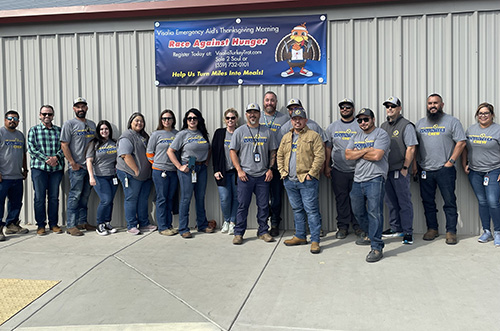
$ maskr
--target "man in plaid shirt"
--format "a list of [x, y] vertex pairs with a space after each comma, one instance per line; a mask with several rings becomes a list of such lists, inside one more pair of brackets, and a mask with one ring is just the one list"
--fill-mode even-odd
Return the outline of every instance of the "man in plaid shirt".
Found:
[[[64, 159], [64, 155], [61, 148], [60, 140], [61, 128], [52, 123], [54, 116], [54, 108], [50, 105], [43, 105], [40, 109], [39, 116], [41, 123], [29, 129], [28, 138], [28, 150], [31, 157], [30, 165], [32, 174], [31, 176], [35, 193], [34, 205], [35, 213], [35, 219], [38, 227], [37, 234], [40, 236], [47, 234], [45, 229], [47, 216], [49, 227], [53, 233], [61, 234], [62, 231], [58, 224], [59, 188], [63, 175]], [[46, 209], [47, 196], [48, 202]]]

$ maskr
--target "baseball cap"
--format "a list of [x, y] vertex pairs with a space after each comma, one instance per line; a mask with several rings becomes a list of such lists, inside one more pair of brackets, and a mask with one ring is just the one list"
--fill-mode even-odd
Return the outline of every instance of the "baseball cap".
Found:
[[374, 118], [375, 116], [372, 110], [368, 108], [362, 108], [358, 113], [356, 116], [356, 118], [357, 118], [362, 115], [368, 116]]
[[298, 99], [293, 98], [288, 102], [287, 107], [287, 108], [293, 105], [297, 105], [301, 107], [302, 107], [302, 104], [300, 100]]
[[387, 103], [390, 103], [399, 107], [400, 105], [401, 107], [401, 100], [396, 97], [392, 96], [391, 95], [388, 99], [383, 102], [384, 107]]
[[87, 105], [87, 103], [86, 99], [85, 99], [82, 97], [77, 97], [74, 101], [73, 106], [79, 103], [83, 103], [83, 104]]
[[307, 118], [307, 116], [304, 109], [302, 108], [298, 108], [293, 111], [291, 115], [291, 118], [297, 117], [301, 117], [305, 119]]
[[246, 112], [250, 111], [251, 110], [261, 111], [260, 110], [260, 108], [258, 104], [254, 103], [249, 103], [251, 104], [248, 104], [246, 108]]
[[339, 108], [342, 104], [348, 103], [346, 104], [351, 104], [354, 108], [354, 103], [351, 99], [345, 98], [339, 102], [338, 104]]

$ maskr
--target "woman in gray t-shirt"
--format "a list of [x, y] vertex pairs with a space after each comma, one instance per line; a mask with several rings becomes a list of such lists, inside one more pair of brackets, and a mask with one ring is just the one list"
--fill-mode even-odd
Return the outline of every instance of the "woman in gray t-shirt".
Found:
[[[181, 189], [181, 195], [179, 213], [179, 232], [183, 238], [191, 238], [192, 236], [188, 228], [189, 218], [189, 209], [192, 195], [195, 194], [198, 232], [212, 233], [213, 229], [209, 226], [206, 218], [205, 203], [205, 197], [207, 181], [207, 166], [210, 156], [210, 144], [204, 118], [198, 109], [192, 108], [185, 113], [182, 130], [176, 136], [167, 153], [169, 158], [176, 167]], [[175, 154], [176, 151], [180, 151], [181, 161], [178, 160]]]
[[176, 119], [174, 114], [171, 110], [167, 109], [161, 112], [158, 122], [157, 130], [153, 132], [149, 140], [147, 148], [147, 155], [148, 159], [152, 165], [152, 176], [156, 192], [156, 219], [158, 226], [158, 230], [160, 234], [170, 236], [177, 234], [178, 232], [172, 225], [172, 220], [173, 200], [178, 184], [178, 179], [175, 167], [167, 155], [167, 150], [172, 143], [178, 131], [175, 129]]
[[97, 227], [96, 232], [100, 235], [106, 235], [117, 232], [110, 224], [112, 218], [113, 202], [118, 186], [118, 181], [116, 175], [116, 153], [117, 155], [116, 141], [113, 137], [113, 132], [111, 124], [107, 120], [102, 120], [97, 124], [95, 136], [87, 145], [86, 156], [86, 162], [90, 185], [93, 186], [100, 200], [97, 210]]

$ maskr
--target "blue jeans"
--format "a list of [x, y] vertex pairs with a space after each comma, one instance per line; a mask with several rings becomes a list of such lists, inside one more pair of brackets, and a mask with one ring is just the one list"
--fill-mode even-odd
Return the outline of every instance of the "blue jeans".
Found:
[[270, 213], [271, 223], [272, 227], [279, 227], [281, 220], [282, 220], [281, 215], [283, 188], [283, 183], [281, 179], [280, 180], [281, 176], [278, 170], [272, 167], [273, 177], [269, 183], [270, 189]]
[[238, 201], [236, 180], [237, 172], [226, 172], [225, 177], [225, 186], [218, 186], [218, 189], [220, 198], [221, 208], [223, 216], [225, 222], [236, 222], [236, 217], [238, 206]]
[[181, 234], [189, 232], [188, 222], [189, 224], [189, 211], [191, 199], [194, 191], [196, 203], [196, 219], [198, 231], [203, 231], [207, 228], [208, 224], [206, 217], [205, 204], [205, 197], [207, 181], [207, 167], [205, 164], [195, 165], [195, 171], [197, 175], [197, 183], [192, 183], [192, 172], [185, 173], [178, 170], [177, 172], [180, 184], [181, 194], [179, 214], [179, 233]]
[[294, 213], [295, 233], [296, 238], [306, 239], [306, 218], [308, 222], [311, 235], [311, 241], [320, 243], [321, 218], [319, 210], [319, 181], [314, 178], [311, 180], [306, 180], [302, 183], [298, 181], [292, 181], [285, 177], [284, 182], [284, 186], [287, 192], [289, 201]]
[[163, 171], [154, 169], [152, 171], [152, 176], [156, 192], [156, 220], [158, 225], [158, 229], [160, 232], [172, 227], [172, 218], [173, 200], [178, 184], [178, 179], [176, 171], [165, 171], [166, 177], [162, 177]]
[[[148, 216], [148, 202], [152, 181], [149, 179], [142, 181], [135, 179], [130, 175], [123, 171], [117, 169], [117, 175], [121, 182], [124, 192], [125, 200], [124, 202], [125, 216], [127, 224], [127, 230], [138, 226], [143, 227], [150, 224]], [[125, 178], [128, 178], [128, 187], [126, 187]]]
[[249, 206], [252, 198], [252, 193], [254, 193], [256, 197], [256, 202], [258, 209], [257, 214], [258, 228], [257, 235], [259, 236], [268, 233], [269, 227], [267, 223], [267, 219], [269, 214], [269, 182], [265, 182], [265, 175], [258, 177], [254, 177], [247, 174], [248, 181], [244, 182], [238, 178], [237, 186], [238, 196], [238, 208], [235, 228], [234, 229], [234, 234], [243, 236], [247, 227], [247, 219]]
[[456, 174], [456, 170], [454, 166], [450, 167], [444, 167], [435, 171], [426, 171], [426, 179], [420, 179], [420, 192], [422, 200], [428, 229], [438, 230], [437, 211], [435, 196], [437, 187], [438, 186], [444, 201], [443, 209], [446, 217], [446, 232], [456, 233], [456, 229], [458, 217], [455, 192]]
[[[19, 220], [20, 211], [22, 206], [23, 188], [23, 179], [3, 179], [0, 183], [0, 226], [9, 225], [13, 223], [17, 223]], [[5, 222], [3, 222], [3, 218], [6, 198], [8, 198], [8, 202], [7, 206], [8, 212]]]
[[384, 246], [384, 243], [382, 239], [383, 223], [383, 205], [385, 190], [385, 180], [381, 175], [371, 180], [364, 182], [354, 182], [352, 188], [350, 195], [353, 212], [363, 231], [367, 232], [370, 239], [372, 249], [378, 250], [382, 250]]
[[[483, 230], [490, 230], [490, 220], [493, 220], [494, 231], [500, 231], [500, 185], [497, 180], [500, 173], [500, 169], [496, 169], [487, 173], [470, 170], [468, 177], [475, 194], [478, 200], [479, 208], [479, 214], [481, 221]], [[489, 178], [488, 186], [483, 186], [484, 178], [487, 174]]]
[[101, 223], [111, 222], [112, 218], [113, 202], [118, 186], [119, 185], [113, 185], [113, 180], [114, 176], [95, 176], [96, 184], [94, 187], [95, 190], [100, 199], [100, 202], [97, 209], [97, 224], [103, 224]]
[[48, 217], [48, 222], [50, 229], [58, 225], [59, 190], [60, 183], [63, 176], [63, 170], [51, 172], [46, 171], [34, 168], [31, 168], [31, 177], [35, 194], [34, 201], [35, 220], [39, 228], [46, 226], [47, 215]]
[[76, 171], [72, 170], [70, 166], [68, 170], [70, 183], [70, 189], [68, 194], [67, 207], [67, 227], [71, 228], [77, 225], [87, 223], [87, 209], [88, 201], [91, 191], [91, 187], [89, 181], [89, 176], [86, 169], [82, 168]]
[[[389, 221], [391, 229], [396, 232], [402, 232], [406, 234], [413, 234], [413, 207], [411, 199], [410, 184], [410, 174], [408, 173], [406, 177], [402, 176], [399, 169], [394, 171], [389, 171], [385, 187], [385, 203], [387, 204], [389, 211]], [[395, 173], [397, 173], [398, 178], [395, 178]]]

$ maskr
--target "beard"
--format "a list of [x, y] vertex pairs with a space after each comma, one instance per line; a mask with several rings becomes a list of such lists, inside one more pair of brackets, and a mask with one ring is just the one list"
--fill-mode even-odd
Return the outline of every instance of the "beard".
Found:
[[76, 114], [77, 117], [80, 118], [85, 118], [86, 116], [86, 112], [84, 111], [78, 111]]
[[437, 109], [437, 112], [433, 113], [432, 114], [428, 108], [427, 111], [427, 118], [432, 121], [436, 121], [440, 119], [444, 114], [443, 109], [441, 108], [436, 108], [434, 107], [430, 109]]
[[353, 112], [350, 112], [347, 114], [340, 113], [341, 117], [345, 119], [350, 118], [352, 115], [353, 117]]

